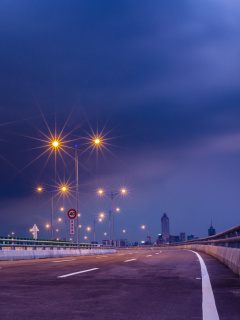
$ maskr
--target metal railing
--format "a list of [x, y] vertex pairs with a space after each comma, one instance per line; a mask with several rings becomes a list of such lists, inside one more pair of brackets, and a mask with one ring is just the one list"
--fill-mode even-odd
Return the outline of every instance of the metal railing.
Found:
[[188, 241], [175, 243], [171, 243], [170, 246], [189, 245], [193, 244], [210, 245], [227, 247], [236, 248], [240, 248], [240, 225], [237, 226], [230, 229], [215, 235], [204, 238], [197, 239], [193, 239]]
[[55, 250], [77, 249], [90, 249], [88, 250], [95, 249], [111, 249], [115, 248], [112, 246], [100, 244], [80, 243], [77, 246], [77, 243], [67, 241], [55, 240], [46, 240], [30, 239], [24, 238], [4, 237], [0, 237], [0, 250], [8, 249], [13, 250], [19, 249], [30, 250], [28, 249], [37, 250], [52, 250], [57, 249]]

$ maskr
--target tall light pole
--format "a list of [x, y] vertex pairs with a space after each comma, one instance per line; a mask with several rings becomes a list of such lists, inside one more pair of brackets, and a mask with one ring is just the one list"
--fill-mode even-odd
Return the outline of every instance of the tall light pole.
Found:
[[[53, 213], [54, 209], [53, 202], [54, 194], [54, 190], [52, 189], [50, 190], [51, 196], [51, 200], [50, 198], [51, 204], [50, 214], [51, 220], [50, 218], [51, 223], [50, 221], [51, 235], [51, 240], [53, 240]], [[68, 186], [66, 185], [62, 185], [60, 186], [59, 187], [59, 192], [63, 194], [68, 192]], [[42, 193], [44, 191], [43, 187], [39, 186], [37, 188], [37, 192], [40, 193]], [[48, 192], [49, 194], [49, 191]]]
[[51, 240], [53, 240], [53, 190], [51, 190]]
[[129, 247], [129, 234], [125, 229], [122, 231], [125, 235], [126, 232], [127, 236], [127, 243]]
[[[114, 245], [115, 240], [114, 217], [114, 198], [120, 194], [126, 195], [127, 191], [125, 188], [123, 188], [118, 192], [112, 192], [109, 194], [107, 195], [110, 197], [112, 205], [112, 211], [111, 209], [112, 217], [112, 225], [113, 241], [113, 245]], [[99, 195], [103, 195], [104, 193], [103, 189], [99, 189], [98, 192]], [[111, 241], [111, 231], [110, 233], [110, 243]], [[109, 216], [109, 221], [111, 221], [110, 214]], [[110, 228], [110, 232], [111, 230], [111, 225], [109, 222]], [[116, 211], [119, 211], [119, 208], [117, 208], [118, 210]]]
[[76, 203], [77, 219], [77, 249], [79, 246], [79, 221], [78, 217], [79, 219], [78, 210], [78, 192], [79, 188], [78, 183], [78, 149], [77, 149], [78, 147], [76, 143], [75, 148], [75, 170], [76, 186]]

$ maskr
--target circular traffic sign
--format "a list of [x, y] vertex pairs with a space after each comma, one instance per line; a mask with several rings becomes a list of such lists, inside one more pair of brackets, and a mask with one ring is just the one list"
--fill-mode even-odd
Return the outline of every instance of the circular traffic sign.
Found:
[[77, 214], [76, 210], [75, 209], [71, 209], [69, 210], [68, 211], [68, 216], [71, 220], [72, 219], [76, 218]]

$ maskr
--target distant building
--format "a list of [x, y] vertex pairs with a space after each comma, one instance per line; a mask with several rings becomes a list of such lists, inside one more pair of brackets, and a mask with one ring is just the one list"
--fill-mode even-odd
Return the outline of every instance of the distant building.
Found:
[[126, 239], [120, 239], [120, 247], [124, 247], [128, 246], [128, 240]]
[[180, 242], [182, 242], [186, 241], [186, 237], [185, 233], [180, 233]]
[[215, 229], [212, 225], [212, 221], [211, 220], [211, 225], [209, 229], [208, 230], [208, 236], [212, 236], [216, 234], [216, 230]]
[[158, 237], [156, 240], [156, 244], [162, 244], [163, 243], [162, 234], [160, 233], [159, 232]]
[[198, 239], [200, 238], [198, 237], [194, 237], [194, 235], [192, 234], [188, 236], [187, 237], [188, 242], [189, 240]]
[[164, 242], [169, 242], [170, 235], [169, 224], [169, 219], [165, 212], [161, 218], [162, 230], [162, 238]]
[[194, 239], [194, 235], [192, 234], [188, 236], [187, 235], [187, 239], [188, 241]]
[[151, 238], [152, 237], [148, 236], [147, 237], [146, 245], [151, 245]]
[[170, 235], [169, 242], [172, 243], [179, 242], [179, 236], [174, 236]]

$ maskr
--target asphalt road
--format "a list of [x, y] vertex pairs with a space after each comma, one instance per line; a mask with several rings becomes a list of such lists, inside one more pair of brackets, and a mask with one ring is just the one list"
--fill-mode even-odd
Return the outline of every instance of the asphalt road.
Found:
[[[85, 256], [69, 258], [16, 261], [0, 261], [0, 320], [38, 319], [63, 320], [87, 319], [126, 320], [198, 320], [203, 319], [203, 311], [202, 277], [199, 259], [195, 253], [187, 250], [166, 251], [156, 250], [126, 250], [115, 254], [100, 256]], [[213, 295], [215, 299], [217, 313], [220, 320], [240, 320], [240, 279], [218, 261], [210, 256], [200, 253], [206, 265], [212, 287]], [[211, 318], [203, 320], [216, 320]]]

